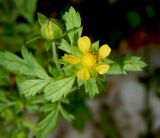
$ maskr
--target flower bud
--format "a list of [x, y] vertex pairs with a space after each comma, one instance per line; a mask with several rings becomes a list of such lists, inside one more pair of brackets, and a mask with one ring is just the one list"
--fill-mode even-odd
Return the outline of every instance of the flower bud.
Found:
[[61, 36], [63, 32], [62, 31], [61, 27], [60, 26], [56, 21], [52, 20], [47, 20], [42, 26], [41, 28], [41, 32], [42, 36], [46, 39], [51, 40], [55, 39]]

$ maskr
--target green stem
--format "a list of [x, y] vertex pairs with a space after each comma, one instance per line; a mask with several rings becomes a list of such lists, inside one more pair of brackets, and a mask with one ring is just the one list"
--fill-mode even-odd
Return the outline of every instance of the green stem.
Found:
[[57, 50], [55, 43], [52, 43], [52, 47], [53, 57], [53, 61], [55, 64], [56, 68], [61, 75], [62, 73], [62, 72], [60, 64], [58, 61], [58, 57]]

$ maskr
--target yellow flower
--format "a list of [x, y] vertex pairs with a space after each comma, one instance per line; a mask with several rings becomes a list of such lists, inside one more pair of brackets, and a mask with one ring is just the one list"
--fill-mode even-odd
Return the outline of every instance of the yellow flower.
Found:
[[77, 77], [82, 80], [87, 80], [91, 77], [90, 72], [91, 69], [95, 69], [99, 74], [103, 74], [107, 72], [109, 70], [110, 66], [109, 64], [102, 64], [101, 61], [107, 57], [110, 54], [111, 50], [109, 46], [105, 44], [100, 47], [98, 51], [99, 52], [94, 52], [90, 51], [91, 47], [91, 43], [90, 39], [86, 36], [85, 36], [78, 38], [78, 46], [81, 52], [82, 52], [82, 56], [81, 57], [77, 57], [69, 54], [65, 54], [63, 58], [65, 61], [71, 64], [81, 64], [82, 66], [82, 67], [77, 73]]

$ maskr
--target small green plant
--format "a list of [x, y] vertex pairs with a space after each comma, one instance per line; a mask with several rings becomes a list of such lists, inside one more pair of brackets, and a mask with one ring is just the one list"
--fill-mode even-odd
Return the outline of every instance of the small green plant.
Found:
[[[51, 18], [50, 19], [39, 13], [38, 16], [38, 20], [41, 27], [41, 34], [35, 36], [27, 42], [25, 46], [23, 46], [20, 57], [10, 52], [0, 52], [0, 64], [3, 68], [0, 75], [4, 80], [3, 74], [5, 74], [5, 69], [9, 70], [13, 74], [15, 74], [18, 91], [10, 92], [13, 89], [2, 91], [0, 93], [0, 117], [4, 120], [1, 126], [8, 127], [5, 131], [11, 132], [6, 137], [11, 137], [21, 138], [30, 137], [31, 134], [39, 138], [46, 138], [57, 126], [58, 119], [62, 116], [65, 120], [71, 121], [77, 118], [69, 107], [75, 108], [71, 101], [79, 100], [76, 95], [80, 94], [83, 100], [85, 100], [86, 95], [93, 98], [100, 93], [105, 85], [106, 74], [125, 74], [129, 71], [141, 71], [146, 65], [141, 59], [140, 57], [132, 56], [131, 57], [121, 56], [110, 58], [109, 56], [111, 49], [106, 43], [100, 47], [99, 41], [91, 42], [90, 38], [86, 36], [82, 36], [81, 16], [78, 14], [72, 6], [67, 13], [66, 11], [62, 19], [63, 25], [55, 19]], [[40, 41], [44, 40], [44, 47], [49, 56], [42, 61], [48, 61], [44, 68], [29, 50], [29, 47], [33, 41]], [[32, 117], [35, 117], [34, 121], [31, 120]], [[4, 136], [4, 132], [0, 132]], [[14, 130], [16, 126], [18, 129]], [[36, 49], [39, 49], [38, 45]]]
[[27, 41], [28, 36], [32, 34], [33, 33], [38, 32], [38, 24], [36, 20], [34, 19], [34, 15], [36, 10], [37, 2], [37, 0], [11, 0], [13, 1], [7, 0], [1, 0], [0, 3], [0, 45], [0, 50], [4, 50], [5, 49], [10, 51], [15, 52], [19, 51], [24, 43], [25, 42]]

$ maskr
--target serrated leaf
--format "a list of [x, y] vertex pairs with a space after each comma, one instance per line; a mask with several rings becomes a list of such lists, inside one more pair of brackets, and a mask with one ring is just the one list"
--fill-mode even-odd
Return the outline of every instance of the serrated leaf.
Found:
[[59, 44], [58, 48], [68, 53], [71, 53], [71, 47], [68, 42], [64, 39], [60, 39], [55, 42], [58, 46]]
[[30, 52], [28, 52], [28, 51], [24, 46], [22, 49], [22, 53], [23, 59], [14, 54], [10, 52], [0, 52], [0, 65], [4, 66], [6, 68], [11, 71], [18, 72], [20, 72], [22, 74], [40, 78], [45, 79], [49, 78], [49, 77], [45, 71], [39, 64]]
[[45, 93], [45, 95], [46, 99], [51, 100], [53, 102], [55, 102], [61, 99], [62, 98], [67, 96], [67, 95], [70, 91], [74, 82], [75, 77], [68, 77], [70, 78], [61, 79], [63, 80], [54, 81], [47, 85], [47, 86], [44, 91]]
[[50, 80], [46, 80], [36, 79], [34, 80], [26, 80], [22, 83], [20, 85], [20, 91], [27, 97], [34, 96], [39, 93], [42, 92], [43, 88], [50, 82]]
[[11, 71], [18, 71], [23, 74], [32, 76], [36, 76], [35, 75], [33, 71], [31, 73], [29, 65], [22, 59], [17, 56], [14, 54], [10, 52], [6, 52], [8, 51], [4, 52], [0, 52], [0, 65], [4, 66], [6, 68]]
[[36, 74], [36, 76], [42, 79], [47, 79], [48, 78], [49, 80], [49, 77], [45, 71], [36, 60], [30, 52], [28, 52], [28, 51], [24, 46], [22, 49], [22, 55], [24, 59], [27, 63], [29, 66], [30, 64], [30, 70], [33, 70], [31, 71], [35, 73], [33, 74]]
[[115, 63], [113, 64], [111, 64], [111, 66], [108, 72], [106, 73], [109, 74], [126, 74], [127, 72], [122, 68], [124, 67], [119, 64]]
[[59, 112], [58, 109], [53, 110], [49, 115], [48, 113], [48, 116], [44, 119], [37, 125], [37, 129], [36, 136], [38, 138], [47, 138], [50, 132], [52, 132], [56, 127], [56, 125], [58, 120], [58, 116]]
[[95, 78], [92, 78], [88, 80], [85, 82], [85, 89], [88, 94], [89, 92], [89, 95], [92, 99], [96, 94], [100, 93], [99, 92], [96, 80]]
[[40, 13], [38, 13], [38, 21], [41, 26], [49, 19], [44, 15]]
[[91, 47], [91, 50], [94, 51], [98, 51], [99, 47], [99, 41], [97, 41], [93, 43]]
[[108, 72], [106, 73], [109, 74], [126, 74], [128, 70], [129, 71], [141, 71], [146, 65], [143, 61], [142, 62], [140, 57], [133, 56], [131, 57], [122, 57], [117, 60], [116, 59], [112, 65], [111, 63], [111, 66]]
[[[76, 28], [81, 26], [81, 18], [78, 12], [77, 13], [73, 7], [71, 7], [68, 12], [65, 12], [65, 14], [63, 18], [64, 19], [67, 30], [67, 31], [71, 29]], [[81, 30], [77, 31], [79, 32], [69, 33], [68, 36], [70, 40], [71, 44], [75, 44], [77, 41], [76, 39], [80, 37], [82, 32], [82, 28]]]
[[75, 119], [75, 117], [71, 114], [69, 114], [61, 105], [60, 107], [60, 111], [63, 116], [66, 120], [71, 121]]
[[125, 61], [124, 62], [124, 69], [128, 71], [141, 71], [143, 67], [147, 66], [146, 65], [143, 61], [142, 62], [140, 57], [133, 56], [131, 57], [126, 57]]
[[76, 27], [80, 27], [81, 25], [81, 18], [79, 13], [75, 11], [76, 10], [72, 7], [71, 7], [68, 12], [65, 12], [64, 19], [66, 22], [66, 26], [68, 31], [69, 30]]

